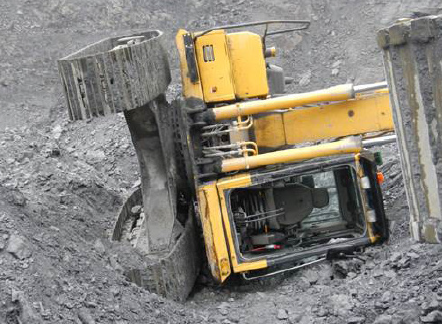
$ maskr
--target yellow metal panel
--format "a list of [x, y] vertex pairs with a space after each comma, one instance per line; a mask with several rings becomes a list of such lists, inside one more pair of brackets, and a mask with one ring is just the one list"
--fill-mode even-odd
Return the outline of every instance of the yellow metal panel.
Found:
[[183, 90], [182, 90], [184, 98], [196, 98], [203, 99], [203, 95], [201, 85], [199, 81], [195, 84], [190, 81], [189, 74], [186, 57], [183, 36], [188, 33], [186, 30], [180, 29], [176, 36], [176, 45], [178, 50], [180, 61], [180, 67], [182, 84]]
[[234, 84], [236, 97], [241, 99], [266, 96], [268, 93], [268, 87], [266, 71], [266, 65], [263, 52], [263, 44], [259, 35], [249, 32], [238, 32], [238, 33], [227, 34], [227, 42], [230, 53], [230, 57], [232, 69], [232, 73]]
[[232, 235], [231, 228], [231, 224], [228, 215], [227, 205], [224, 196], [224, 190], [241, 187], [246, 187], [252, 185], [251, 179], [249, 174], [242, 174], [232, 177], [228, 177], [218, 181], [217, 185], [218, 189], [223, 220], [224, 225], [227, 236], [229, 246], [231, 262], [234, 272], [237, 273], [253, 270], [262, 269], [267, 267], [267, 260], [262, 260], [250, 262], [244, 262], [239, 265], [237, 257], [234, 247], [234, 241]]
[[222, 282], [230, 275], [231, 271], [227, 246], [227, 240], [224, 234], [222, 219], [216, 184], [214, 181], [214, 183], [198, 188], [198, 195], [199, 209], [204, 236], [207, 257], [212, 276], [220, 282]]
[[385, 93], [371, 95], [359, 96], [355, 99], [333, 104], [311, 108], [295, 109], [287, 113], [283, 114], [283, 118], [287, 144], [291, 145], [306, 142], [337, 137], [381, 131], [390, 131], [394, 130], [394, 126], [389, 101], [389, 95]]
[[282, 114], [277, 113], [254, 119], [254, 126], [253, 130], [255, 135], [256, 143], [259, 147], [277, 147], [285, 145], [286, 143], [284, 126]]
[[252, 184], [250, 174], [246, 173], [242, 174], [241, 174], [220, 179], [217, 183], [217, 187], [223, 190], [226, 189], [236, 188], [241, 187], [247, 187], [251, 185]]
[[230, 60], [226, 40], [226, 36], [223, 30], [216, 30], [197, 38], [195, 42], [195, 49], [197, 57], [197, 62], [199, 70], [205, 102], [219, 102], [233, 100], [235, 99], [235, 95], [233, 81], [231, 75], [231, 71]]

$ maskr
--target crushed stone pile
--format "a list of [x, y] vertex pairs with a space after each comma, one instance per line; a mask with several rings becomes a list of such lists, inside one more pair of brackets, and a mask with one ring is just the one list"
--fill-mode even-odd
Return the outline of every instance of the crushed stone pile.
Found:
[[334, 261], [269, 279], [246, 283], [234, 278], [223, 287], [199, 284], [187, 302], [180, 304], [165, 300], [130, 283], [121, 272], [121, 255], [127, 247], [113, 245], [108, 239], [118, 210], [124, 199], [139, 183], [138, 166], [123, 115], [73, 123], [69, 122], [57, 71], [56, 60], [101, 38], [153, 28], [165, 31], [173, 79], [169, 96], [173, 97], [180, 92], [178, 62], [173, 40], [176, 29], [200, 30], [212, 26], [267, 19], [311, 19], [311, 28], [305, 33], [275, 36], [267, 42], [280, 50], [274, 64], [280, 64], [295, 81], [287, 91], [306, 91], [348, 82], [359, 84], [381, 81], [383, 77], [382, 61], [375, 40], [376, 30], [400, 17], [440, 13], [438, 1], [341, 1], [302, 0], [297, 2], [252, 0], [126, 1], [117, 0], [77, 1], [51, 0], [5, 0], [0, 2], [0, 33], [2, 37], [0, 75], [0, 323], [354, 323], [440, 323], [442, 315], [440, 246], [413, 244], [407, 237], [407, 209], [397, 149], [393, 143], [383, 148], [385, 181], [384, 185], [386, 206], [391, 223], [391, 244], [371, 248], [356, 259]]

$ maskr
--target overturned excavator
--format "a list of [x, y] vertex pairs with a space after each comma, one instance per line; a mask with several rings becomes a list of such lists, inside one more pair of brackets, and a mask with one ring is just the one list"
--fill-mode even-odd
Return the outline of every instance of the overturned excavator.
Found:
[[[285, 94], [285, 86], [291, 79], [284, 76], [283, 69], [268, 62], [276, 53], [275, 48], [266, 46], [273, 35], [298, 31], [308, 28], [310, 22], [299, 20], [278, 20], [223, 26], [198, 32], [178, 31], [176, 40], [180, 61], [182, 88], [182, 97], [169, 103], [164, 95], [171, 80], [167, 55], [162, 43], [162, 33], [156, 30], [102, 40], [59, 60], [59, 69], [71, 120], [87, 119], [123, 111], [140, 164], [141, 187], [128, 198], [119, 215], [112, 239], [127, 242], [147, 259], [143, 266], [126, 268], [126, 275], [138, 284], [167, 297], [182, 300], [189, 294], [201, 267], [207, 267], [215, 281], [222, 283], [235, 272], [249, 280], [294, 269], [341, 254], [347, 254], [368, 245], [381, 243], [388, 239], [388, 228], [380, 186], [382, 175], [376, 168], [382, 161], [380, 154], [367, 148], [392, 140], [384, 134], [394, 131], [386, 82], [357, 86], [347, 84], [301, 94]], [[263, 35], [244, 31], [244, 27], [265, 27]], [[144, 211], [134, 217], [131, 208], [141, 204]], [[289, 25], [288, 29], [270, 30], [276, 23]]]

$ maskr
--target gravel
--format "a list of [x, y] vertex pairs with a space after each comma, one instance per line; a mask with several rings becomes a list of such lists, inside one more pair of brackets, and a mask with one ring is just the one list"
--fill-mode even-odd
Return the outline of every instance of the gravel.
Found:
[[223, 287], [200, 283], [185, 304], [171, 302], [133, 285], [122, 274], [118, 249], [126, 249], [108, 240], [118, 209], [129, 192], [139, 184], [138, 166], [123, 115], [73, 123], [69, 122], [57, 72], [56, 59], [104, 37], [132, 32], [149, 27], [165, 30], [174, 80], [169, 97], [180, 93], [178, 63], [172, 35], [180, 27], [198, 31], [211, 26], [271, 18], [312, 18], [310, 31], [297, 34], [275, 36], [267, 42], [280, 50], [273, 63], [282, 65], [296, 81], [289, 86], [289, 91], [305, 91], [347, 82], [368, 83], [382, 80], [383, 66], [374, 38], [376, 30], [411, 12], [438, 13], [435, 1], [404, 2], [399, 0], [358, 2], [347, 0], [324, 2], [319, 0], [298, 2], [250, 0], [232, 2], [221, 0], [175, 2], [171, 1], [75, 1], [49, 0], [43, 5], [37, 0], [6, 0], [0, 2], [0, 30], [2, 37], [0, 72], [0, 219], [0, 323], [275, 323], [426, 323], [441, 322], [442, 276], [441, 246], [411, 243], [408, 238], [407, 209], [397, 149], [394, 143], [383, 147], [385, 181], [383, 185], [386, 209], [392, 222], [390, 244], [368, 248], [358, 259], [330, 261], [295, 272], [252, 282], [243, 282], [234, 276]]

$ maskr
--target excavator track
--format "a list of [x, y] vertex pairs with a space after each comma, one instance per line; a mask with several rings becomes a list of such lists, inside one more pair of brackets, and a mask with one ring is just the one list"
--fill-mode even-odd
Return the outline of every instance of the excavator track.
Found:
[[[194, 224], [194, 214], [191, 204], [180, 205], [179, 198], [187, 182], [182, 167], [184, 154], [180, 150], [182, 141], [178, 133], [174, 133], [173, 122], [177, 123], [176, 110], [166, 101], [164, 93], [170, 82], [170, 72], [166, 52], [161, 44], [162, 32], [153, 30], [122, 37], [108, 38], [86, 47], [58, 61], [59, 71], [67, 101], [69, 115], [72, 120], [88, 119], [120, 112], [124, 113], [140, 165], [141, 187], [129, 196], [119, 213], [111, 239], [124, 244], [126, 250], [119, 257], [127, 261], [121, 262], [125, 276], [135, 283], [151, 291], [175, 300], [184, 300], [190, 293], [200, 269], [201, 255]], [[126, 225], [134, 220], [131, 209], [138, 205], [143, 206], [143, 219], [139, 221], [135, 240], [128, 244], [124, 229], [133, 228], [133, 224]], [[132, 253], [134, 260], [129, 260]], [[127, 253], [127, 247], [132, 252]], [[144, 258], [141, 262], [140, 255]]]
[[68, 106], [69, 115], [72, 120], [87, 119], [135, 109], [150, 102], [166, 91], [171, 79], [169, 66], [166, 52], [162, 45], [162, 32], [155, 30], [151, 30], [132, 35], [109, 38], [99, 41], [63, 58], [58, 61], [58, 68]]
[[[201, 248], [197, 239], [197, 233], [192, 206], [189, 206], [187, 218], [183, 231], [171, 251], [165, 254], [147, 255], [144, 261], [140, 263], [132, 262], [126, 262], [122, 265], [124, 274], [129, 280], [146, 289], [168, 298], [180, 301], [184, 301], [192, 290], [195, 279], [199, 272], [201, 266], [196, 251], [200, 251]], [[112, 235], [112, 241], [123, 242], [125, 239], [123, 232], [125, 224], [131, 220], [132, 216], [131, 209], [139, 204], [142, 198], [141, 189], [139, 187], [127, 198], [118, 215]], [[126, 258], [122, 254], [121, 258]]]

